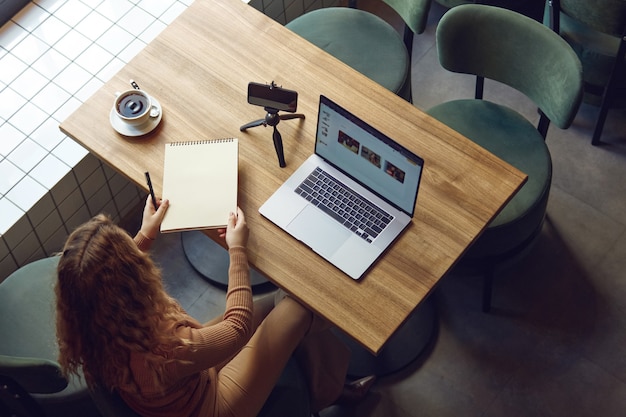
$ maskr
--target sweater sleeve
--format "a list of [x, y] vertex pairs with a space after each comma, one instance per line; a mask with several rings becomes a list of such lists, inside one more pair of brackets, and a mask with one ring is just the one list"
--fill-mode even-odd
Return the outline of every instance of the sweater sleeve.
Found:
[[230, 259], [228, 288], [226, 296], [226, 306], [222, 321], [209, 326], [196, 328], [188, 326], [181, 326], [176, 330], [179, 335], [190, 340], [193, 345], [183, 348], [175, 354], [177, 360], [176, 373], [181, 377], [215, 366], [235, 355], [248, 341], [253, 333], [253, 298], [250, 283], [250, 278], [246, 252], [245, 248], [235, 247], [229, 250]]
[[143, 252], [147, 252], [151, 247], [155, 239], [150, 238], [146, 236], [140, 231], [139, 230], [133, 239], [139, 249]]

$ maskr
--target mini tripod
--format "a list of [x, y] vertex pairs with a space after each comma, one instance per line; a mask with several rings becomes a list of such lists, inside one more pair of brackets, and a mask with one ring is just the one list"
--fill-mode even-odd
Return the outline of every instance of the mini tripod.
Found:
[[[271, 107], [264, 107], [267, 113], [264, 119], [261, 119], [250, 122], [240, 127], [240, 131], [244, 131], [249, 128], [263, 125], [265, 127], [268, 125], [273, 127], [273, 140], [280, 167], [282, 168], [286, 166], [283, 148], [282, 137], [280, 133], [277, 129], [277, 126], [280, 120], [286, 120], [298, 118], [303, 119], [306, 117], [302, 114], [286, 114], [280, 115], [278, 114], [279, 110]], [[275, 87], [274, 83], [272, 81], [272, 87]]]

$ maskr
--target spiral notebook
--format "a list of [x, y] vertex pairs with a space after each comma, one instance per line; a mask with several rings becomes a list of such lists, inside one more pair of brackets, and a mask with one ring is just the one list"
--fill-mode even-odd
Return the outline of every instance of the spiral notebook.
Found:
[[229, 213], [236, 211], [237, 205], [238, 171], [238, 138], [226, 138], [225, 139], [203, 140], [165, 143], [163, 186], [163, 199], [169, 199], [170, 204], [160, 228], [163, 233], [219, 228], [226, 226]]

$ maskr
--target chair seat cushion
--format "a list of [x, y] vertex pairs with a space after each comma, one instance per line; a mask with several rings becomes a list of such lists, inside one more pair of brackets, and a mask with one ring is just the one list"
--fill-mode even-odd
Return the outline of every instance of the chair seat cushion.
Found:
[[342, 7], [331, 7], [311, 11], [291, 21], [286, 27], [394, 93], [399, 93], [408, 77], [410, 64], [407, 50], [401, 37], [393, 27], [380, 18], [370, 13], [360, 10]]
[[430, 109], [429, 114], [528, 175], [528, 180], [511, 200], [488, 226], [486, 230], [470, 249], [469, 254], [476, 257], [495, 256], [513, 249], [529, 239], [543, 221], [551, 182], [552, 170], [551, 158], [544, 140], [535, 127], [521, 115], [510, 109], [488, 101], [470, 99], [447, 102]]

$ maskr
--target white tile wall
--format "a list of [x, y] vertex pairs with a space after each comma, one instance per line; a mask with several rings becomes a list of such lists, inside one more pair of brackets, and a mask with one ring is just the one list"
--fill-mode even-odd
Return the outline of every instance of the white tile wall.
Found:
[[25, 176], [10, 190], [5, 194], [4, 198], [12, 202], [25, 212], [29, 210], [36, 202], [46, 194], [48, 190], [30, 176]]
[[[145, 200], [144, 192], [103, 164], [58, 129], [58, 125], [129, 61], [183, 11], [194, 0], [33, 0], [0, 29], [0, 282], [20, 265], [59, 251], [69, 231], [99, 212], [104, 212], [118, 220]], [[305, 12], [316, 8], [337, 5], [340, 0], [242, 0], [283, 24]]]

